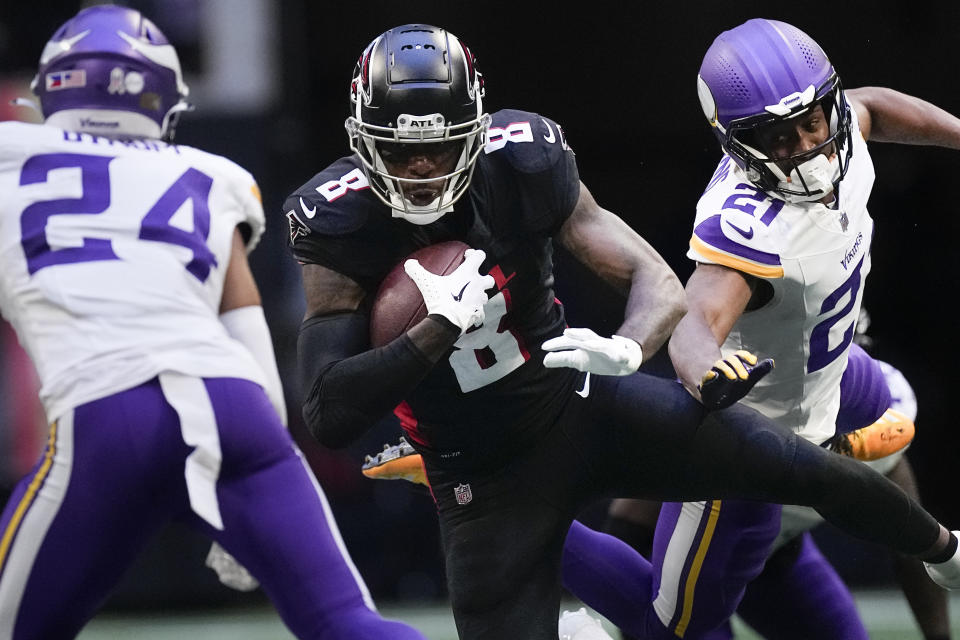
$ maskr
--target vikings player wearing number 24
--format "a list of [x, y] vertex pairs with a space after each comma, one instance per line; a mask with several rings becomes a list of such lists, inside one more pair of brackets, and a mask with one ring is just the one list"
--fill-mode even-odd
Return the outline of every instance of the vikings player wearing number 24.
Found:
[[[446, 29], [411, 23], [376, 36], [359, 58], [350, 89], [350, 114], [345, 124], [353, 154], [339, 159], [294, 192], [285, 202], [293, 253], [302, 264], [306, 309], [298, 344], [306, 424], [322, 444], [343, 447], [396, 407], [410, 443], [421, 453], [438, 510], [451, 605], [461, 639], [557, 639], [561, 554], [565, 537], [577, 512], [599, 497], [622, 496], [701, 500], [716, 497], [807, 504], [844, 530], [914, 555], [950, 557], [951, 534], [888, 482], [859, 463], [825, 451], [751, 409], [735, 405], [709, 412], [677, 382], [637, 372], [643, 358], [661, 347], [684, 312], [683, 287], [659, 254], [613, 213], [602, 208], [579, 178], [575, 155], [556, 122], [533, 112], [505, 109], [488, 115], [483, 109], [484, 86], [471, 50]], [[554, 297], [552, 254], [554, 241], [627, 296], [625, 319], [616, 335], [604, 338], [585, 328], [566, 328], [563, 307]], [[381, 281], [400, 260], [423, 296], [428, 316], [386, 345], [369, 345], [368, 309]], [[468, 243], [463, 263], [448, 275], [433, 275], [408, 256], [414, 249], [448, 239]]]
[[0, 639], [72, 639], [95, 613], [144, 545], [169, 521], [183, 522], [214, 540], [218, 569], [230, 565], [254, 587], [258, 580], [293, 633], [299, 638], [423, 640], [413, 629], [380, 619], [344, 548], [323, 495], [284, 426], [286, 414], [270, 338], [246, 256], [264, 232], [264, 215], [252, 175], [225, 158], [168, 142], [187, 93], [174, 50], [156, 26], [132, 9], [103, 5], [82, 11], [61, 27], [44, 50], [35, 85], [45, 124], [0, 123], [0, 226], [0, 305], [39, 372], [43, 405], [51, 425], [46, 449], [33, 471], [18, 484], [0, 519]]

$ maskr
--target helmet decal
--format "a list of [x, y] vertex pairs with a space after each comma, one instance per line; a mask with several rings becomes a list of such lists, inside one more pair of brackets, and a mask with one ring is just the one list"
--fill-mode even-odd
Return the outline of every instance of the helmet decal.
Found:
[[113, 5], [98, 5], [82, 10], [60, 27], [44, 48], [31, 87], [39, 99], [41, 112], [48, 123], [67, 129], [117, 137], [172, 138], [178, 114], [191, 108], [186, 99], [190, 91], [184, 81], [175, 48], [155, 25], [134, 9]]

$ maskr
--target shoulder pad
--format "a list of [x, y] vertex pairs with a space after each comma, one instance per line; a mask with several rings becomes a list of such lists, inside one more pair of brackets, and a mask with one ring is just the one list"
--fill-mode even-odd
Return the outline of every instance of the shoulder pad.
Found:
[[283, 209], [290, 223], [292, 236], [296, 234], [306, 235], [312, 232], [328, 235], [343, 235], [356, 231], [364, 225], [372, 211], [383, 206], [370, 194], [368, 181], [362, 169], [351, 156], [335, 162], [292, 193], [284, 202]]
[[570, 149], [560, 126], [554, 122], [535, 113], [516, 110], [502, 110], [493, 114], [491, 126], [488, 132], [488, 140], [484, 150], [485, 154], [505, 157], [516, 170], [529, 173], [536, 173], [551, 168]]
[[780, 249], [785, 239], [778, 236], [779, 225], [770, 226], [786, 203], [782, 200], [771, 197], [765, 192], [746, 182], [723, 179], [719, 183], [711, 185], [698, 202], [696, 220], [687, 256], [699, 262], [720, 264], [762, 278], [780, 278], [784, 275], [780, 257]]

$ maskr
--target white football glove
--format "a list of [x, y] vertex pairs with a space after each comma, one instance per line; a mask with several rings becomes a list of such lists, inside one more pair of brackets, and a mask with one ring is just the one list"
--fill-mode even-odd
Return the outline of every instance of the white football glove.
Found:
[[587, 328], [567, 328], [562, 336], [550, 339], [543, 343], [542, 349], [549, 352], [544, 358], [544, 366], [550, 368], [568, 367], [600, 375], [628, 375], [637, 371], [642, 361], [642, 351], [640, 345], [634, 340], [616, 335], [606, 339]]
[[485, 252], [481, 250], [467, 249], [464, 254], [464, 261], [450, 274], [441, 276], [429, 272], [415, 259], [409, 259], [404, 264], [405, 271], [414, 282], [422, 294], [428, 314], [438, 314], [444, 316], [460, 329], [461, 336], [469, 327], [482, 325], [484, 318], [484, 304], [488, 301], [486, 290], [495, 286], [495, 279], [489, 275], [480, 275], [478, 270], [485, 257]]

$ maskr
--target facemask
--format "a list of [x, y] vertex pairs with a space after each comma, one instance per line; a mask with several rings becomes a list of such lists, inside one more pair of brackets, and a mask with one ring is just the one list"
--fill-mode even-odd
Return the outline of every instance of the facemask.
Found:
[[779, 182], [778, 188], [785, 200], [793, 203], [819, 201], [834, 191], [834, 182], [840, 178], [840, 165], [838, 155], [832, 154], [829, 158], [821, 153], [799, 165], [792, 171], [788, 180]]

